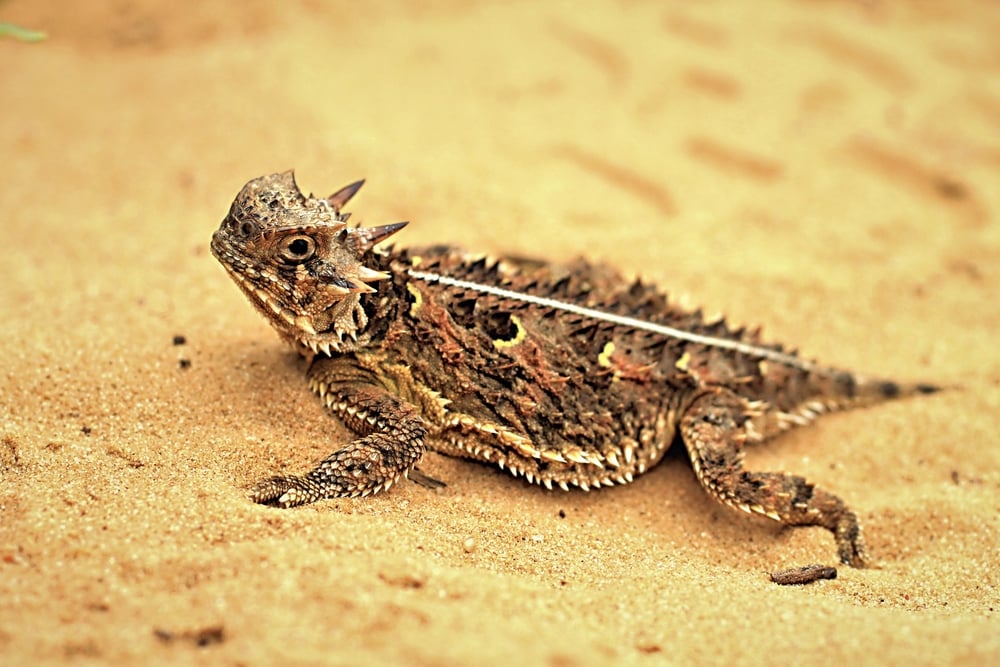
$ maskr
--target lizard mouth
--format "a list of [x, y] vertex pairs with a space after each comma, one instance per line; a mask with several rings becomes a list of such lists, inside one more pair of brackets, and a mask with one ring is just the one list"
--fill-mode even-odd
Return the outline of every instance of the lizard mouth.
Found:
[[[311, 351], [315, 354], [324, 353], [329, 356], [337, 352], [353, 350], [359, 343], [359, 333], [367, 323], [367, 318], [360, 304], [359, 293], [342, 294], [335, 288], [331, 288], [331, 298], [336, 298], [330, 306], [318, 313], [297, 312], [284, 304], [276, 296], [256, 282], [238, 262], [222, 261], [225, 267], [236, 283], [256, 308], [260, 310], [285, 339]], [[216, 256], [221, 258], [217, 251]]]

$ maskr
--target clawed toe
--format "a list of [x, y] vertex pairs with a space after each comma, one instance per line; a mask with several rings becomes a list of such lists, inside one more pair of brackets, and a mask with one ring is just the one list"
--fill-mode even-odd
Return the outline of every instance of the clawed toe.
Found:
[[866, 552], [858, 523], [853, 513], [848, 512], [839, 522], [834, 531], [838, 549], [838, 555], [841, 563], [857, 568], [867, 567], [871, 564]]
[[285, 476], [275, 476], [261, 481], [256, 484], [250, 494], [250, 498], [253, 502], [276, 507], [287, 508], [311, 502], [310, 494], [303, 487], [301, 478]]
[[838, 546], [838, 555], [841, 563], [856, 568], [862, 568], [869, 567], [871, 563], [862, 545], [856, 542], [848, 544], [842, 544]]

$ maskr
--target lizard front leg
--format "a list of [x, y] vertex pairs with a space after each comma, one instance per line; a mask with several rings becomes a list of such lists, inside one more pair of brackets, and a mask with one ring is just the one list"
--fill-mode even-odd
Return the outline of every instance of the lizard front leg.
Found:
[[747, 512], [766, 516], [786, 525], [819, 525], [833, 532], [841, 562], [860, 568], [866, 564], [866, 557], [857, 517], [839, 497], [814, 486], [801, 477], [787, 474], [750, 472], [743, 469], [743, 445], [751, 433], [744, 427], [753, 415], [744, 400], [728, 390], [716, 389], [695, 398], [680, 418], [680, 431], [700, 484], [717, 500], [731, 507]]
[[361, 437], [338, 449], [322, 461], [312, 470], [302, 476], [276, 476], [259, 482], [250, 494], [253, 501], [285, 508], [313, 502], [326, 498], [365, 496], [387, 489], [401, 477], [409, 472], [423, 455], [426, 430], [423, 420], [413, 406], [381, 387], [361, 381], [354, 381], [330, 383], [314, 378], [314, 386], [330, 410], [344, 421], [345, 425]]

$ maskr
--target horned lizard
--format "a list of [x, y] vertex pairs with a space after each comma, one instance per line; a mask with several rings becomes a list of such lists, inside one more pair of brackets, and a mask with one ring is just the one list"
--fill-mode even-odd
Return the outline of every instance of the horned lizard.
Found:
[[302, 194], [290, 171], [257, 178], [244, 185], [211, 242], [212, 251], [256, 308], [308, 361], [309, 386], [356, 435], [304, 475], [279, 475], [259, 482], [250, 495], [254, 501], [286, 508], [337, 496], [364, 496], [382, 491], [412, 473], [427, 448], [492, 464], [549, 489], [591, 489], [628, 483], [658, 463], [676, 436], [686, 448], [698, 481], [710, 496], [729, 507], [789, 525], [819, 525], [834, 533], [840, 562], [859, 567], [868, 562], [857, 516], [839, 497], [793, 474], [745, 471], [743, 448], [809, 422], [822, 413], [935, 390], [935, 386], [874, 379], [817, 365], [778, 345], [762, 342], [758, 330], [737, 329], [673, 305], [656, 286], [624, 279], [614, 269], [581, 261], [562, 267], [525, 260], [492, 260], [443, 245], [419, 249], [375, 248], [406, 225], [350, 226], [343, 208], [364, 183], [356, 182], [323, 199]]

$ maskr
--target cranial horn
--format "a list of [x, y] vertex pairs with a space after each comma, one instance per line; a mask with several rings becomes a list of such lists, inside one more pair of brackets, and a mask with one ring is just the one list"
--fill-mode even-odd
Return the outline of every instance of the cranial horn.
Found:
[[358, 268], [357, 277], [359, 280], [366, 283], [390, 279], [392, 275], [387, 272], [376, 270], [363, 265]]
[[358, 228], [351, 230], [351, 234], [356, 240], [357, 246], [362, 253], [368, 251], [375, 245], [397, 232], [409, 223], [404, 221], [375, 227], [362, 228]]
[[287, 189], [292, 190], [297, 193], [302, 194], [300, 189], [295, 181], [294, 170], [288, 170], [275, 174], [272, 177]]
[[330, 196], [326, 200], [335, 212], [339, 213], [341, 208], [355, 195], [365, 182], [363, 178], [342, 188]]

